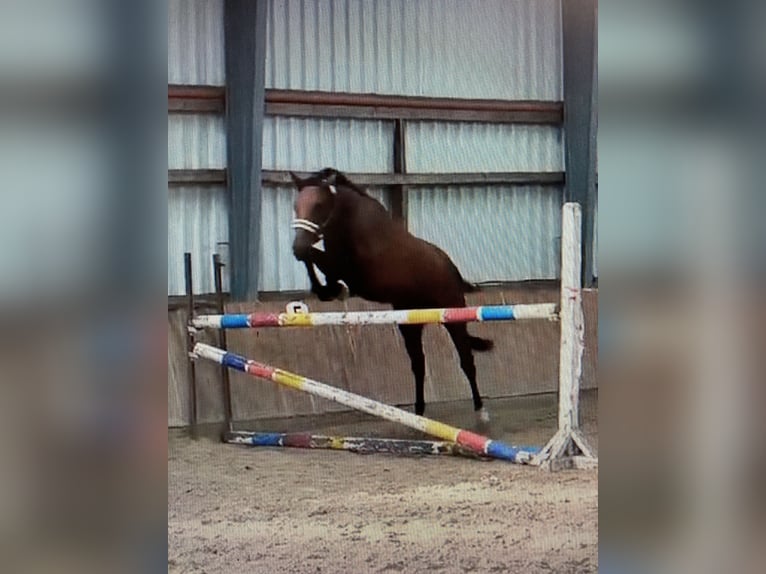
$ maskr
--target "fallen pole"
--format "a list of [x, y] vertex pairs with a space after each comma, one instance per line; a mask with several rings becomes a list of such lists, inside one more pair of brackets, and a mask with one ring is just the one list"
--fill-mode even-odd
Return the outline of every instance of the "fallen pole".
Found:
[[335, 402], [356, 410], [406, 426], [443, 440], [455, 443], [479, 454], [516, 463], [527, 464], [540, 449], [512, 446], [492, 439], [399, 409], [314, 380], [257, 362], [203, 343], [197, 343], [191, 353], [192, 358], [203, 358], [249, 374], [259, 378], [264, 379]]
[[342, 450], [363, 454], [380, 453], [417, 456], [422, 455], [467, 455], [478, 457], [478, 453], [462, 448], [454, 442], [421, 440], [366, 437], [350, 437], [318, 435], [304, 432], [286, 433], [242, 431], [229, 431], [224, 434], [224, 442], [231, 444], [243, 445], [257, 447], [281, 447]]

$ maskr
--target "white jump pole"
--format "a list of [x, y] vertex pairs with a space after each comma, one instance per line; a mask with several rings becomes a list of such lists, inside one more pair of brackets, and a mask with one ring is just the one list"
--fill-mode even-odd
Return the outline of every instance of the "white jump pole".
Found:
[[581, 281], [582, 242], [581, 237], [581, 206], [576, 203], [566, 203], [562, 210], [561, 270], [560, 337], [559, 395], [558, 431], [541, 451], [532, 459], [531, 464], [549, 468], [564, 466], [573, 466], [577, 468], [591, 468], [597, 466], [597, 457], [579, 428], [579, 394], [582, 375], [582, 360], [585, 347], [585, 333]]

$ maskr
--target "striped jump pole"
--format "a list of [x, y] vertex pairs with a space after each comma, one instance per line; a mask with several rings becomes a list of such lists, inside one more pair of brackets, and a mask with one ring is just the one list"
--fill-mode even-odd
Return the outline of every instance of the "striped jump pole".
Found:
[[242, 431], [229, 431], [224, 434], [224, 442], [231, 444], [250, 446], [283, 447], [317, 449], [343, 450], [363, 454], [383, 453], [389, 454], [419, 456], [424, 455], [464, 455], [479, 456], [474, 451], [470, 451], [452, 442], [440, 441], [362, 437], [325, 436], [305, 432], [285, 433]]
[[333, 401], [353, 409], [406, 426], [443, 440], [455, 443], [479, 454], [516, 463], [527, 464], [540, 449], [535, 448], [511, 446], [488, 438], [469, 431], [453, 427], [353, 393], [239, 356], [203, 343], [197, 343], [191, 353], [192, 358], [203, 358], [249, 374], [259, 378], [269, 380], [285, 386]]
[[193, 328], [239, 329], [265, 327], [306, 327], [324, 325], [418, 324], [431, 324], [502, 321], [534, 319], [545, 319], [554, 321], [558, 319], [558, 305], [554, 303], [534, 304], [501, 305], [430, 309], [357, 311], [351, 312], [299, 312], [203, 315], [192, 319]]

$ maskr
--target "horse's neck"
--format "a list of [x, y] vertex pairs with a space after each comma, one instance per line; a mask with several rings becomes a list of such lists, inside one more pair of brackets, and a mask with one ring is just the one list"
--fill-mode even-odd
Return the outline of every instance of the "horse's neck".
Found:
[[357, 200], [357, 211], [350, 220], [354, 226], [353, 233], [354, 242], [360, 256], [368, 256], [386, 249], [388, 245], [396, 236], [396, 224], [382, 205], [372, 201], [362, 198]]
[[390, 239], [391, 235], [389, 227], [394, 224], [384, 209], [377, 209], [374, 203], [369, 199], [358, 194], [354, 190], [349, 190], [344, 194], [341, 218], [342, 228], [341, 235], [344, 248], [351, 257], [365, 257], [383, 247]]

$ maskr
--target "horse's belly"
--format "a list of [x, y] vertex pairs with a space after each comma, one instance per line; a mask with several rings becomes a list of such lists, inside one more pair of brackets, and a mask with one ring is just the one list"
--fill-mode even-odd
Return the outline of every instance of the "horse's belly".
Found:
[[411, 281], [404, 281], [390, 273], [382, 272], [373, 274], [362, 280], [348, 285], [352, 293], [367, 300], [382, 303], [393, 303], [417, 299], [421, 293], [416, 284]]
[[358, 261], [350, 268], [358, 272], [349, 274], [348, 280], [344, 279], [353, 294], [371, 301], [396, 305], [427, 306], [459, 306], [464, 300], [462, 286], [456, 283], [453, 275], [442, 265], [441, 259], [436, 260], [432, 257], [419, 251], [403, 253], [395, 250], [381, 253], [364, 261]]
[[385, 274], [373, 273], [363, 277], [357, 276], [352, 276], [344, 277], [344, 281], [353, 295], [372, 301], [384, 303], [389, 302], [392, 296], [399, 289], [390, 281], [386, 280]]

